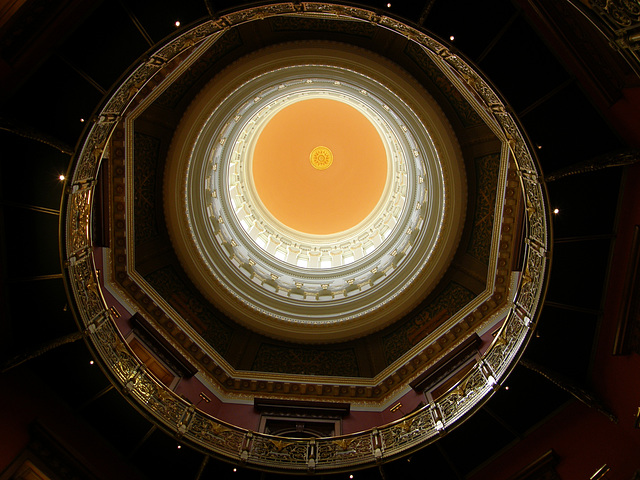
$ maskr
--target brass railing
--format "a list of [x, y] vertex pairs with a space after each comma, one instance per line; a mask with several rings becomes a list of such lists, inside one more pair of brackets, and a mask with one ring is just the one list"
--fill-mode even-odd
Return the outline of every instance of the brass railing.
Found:
[[[203, 23], [165, 44], [137, 67], [109, 97], [87, 132], [72, 169], [63, 210], [62, 228], [67, 284], [81, 328], [86, 329], [92, 346], [116, 386], [167, 431], [194, 447], [223, 459], [271, 471], [338, 471], [362, 467], [395, 458], [428, 444], [482, 405], [514, 366], [531, 335], [545, 291], [549, 269], [550, 228], [545, 189], [536, 160], [518, 123], [491, 86], [461, 58], [423, 32], [394, 18], [356, 7], [323, 3], [304, 2], [274, 4], [237, 11]], [[504, 144], [517, 166], [526, 212], [525, 253], [515, 302], [491, 346], [470, 372], [438, 400], [392, 423], [355, 434], [324, 438], [304, 439], [271, 436], [230, 425], [201, 411], [156, 380], [132, 352], [116, 327], [102, 292], [94, 261], [90, 227], [94, 188], [101, 161], [111, 134], [145, 84], [177, 55], [204, 40], [242, 23], [277, 15], [309, 15], [336, 20], [366, 21], [393, 31], [418, 44], [454, 83], [460, 87]]]

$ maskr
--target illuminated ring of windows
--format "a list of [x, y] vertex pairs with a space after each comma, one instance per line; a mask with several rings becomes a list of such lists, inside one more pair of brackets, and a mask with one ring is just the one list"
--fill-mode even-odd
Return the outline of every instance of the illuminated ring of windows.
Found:
[[[295, 78], [280, 83], [280, 78], [267, 88], [263, 88], [264, 78], [253, 79], [259, 85], [247, 94], [240, 89], [237, 93], [242, 98], [250, 96], [253, 100], [238, 110], [231, 121], [224, 119], [225, 130], [214, 137], [218, 139], [211, 160], [209, 192], [213, 198], [207, 212], [212, 222], [214, 236], [223, 245], [231, 245], [235, 259], [239, 265], [250, 265], [255, 280], [270, 287], [278, 285], [277, 292], [291, 297], [291, 289], [296, 289], [295, 296], [307, 300], [327, 300], [336, 295], [354, 294], [369, 286], [364, 278], [350, 284], [346, 278], [336, 282], [335, 273], [311, 271], [316, 268], [350, 266], [346, 274], [362, 269], [361, 265], [372, 258], [378, 263], [362, 272], [368, 278], [370, 270], [376, 268], [387, 275], [397, 266], [425, 221], [437, 232], [442, 213], [437, 207], [440, 202], [439, 193], [427, 196], [427, 184], [436, 193], [439, 174], [438, 160], [432, 160], [431, 170], [427, 170], [423, 158], [436, 152], [433, 148], [421, 155], [419, 146], [406, 126], [383, 101], [362, 87], [365, 79], [359, 77], [360, 85], [335, 79], [356, 73], [323, 66], [307, 65], [269, 73], [264, 76], [284, 73]], [[297, 101], [313, 98], [328, 98], [344, 102], [364, 113], [377, 128], [386, 147], [388, 160], [387, 184], [378, 205], [366, 220], [348, 231], [333, 235], [304, 235], [287, 228], [270, 215], [256, 195], [251, 176], [251, 153], [261, 127], [281, 109]], [[264, 251], [258, 251], [246, 242], [237, 240], [244, 234]], [[420, 208], [404, 209], [408, 194]], [[316, 75], [324, 70], [325, 77], [303, 78], [310, 68]], [[374, 255], [382, 247], [381, 251], [396, 252], [383, 257]], [[419, 179], [408, 184], [407, 176]], [[362, 286], [344, 291], [355, 283]], [[301, 271], [292, 270], [294, 266], [303, 267]], [[227, 162], [229, 168], [217, 168]], [[300, 265], [302, 259], [312, 265]], [[384, 241], [391, 236], [393, 243]], [[294, 282], [286, 282], [289, 275]], [[231, 151], [224, 149], [230, 143]], [[268, 271], [259, 271], [265, 265]]]
[[[427, 171], [422, 159], [433, 151], [420, 155], [421, 149], [405, 125], [384, 102], [362, 87], [365, 79], [359, 77], [360, 85], [337, 79], [356, 73], [324, 66], [306, 65], [267, 73], [267, 77], [277, 76], [276, 82], [264, 89], [264, 78], [252, 79], [259, 85], [248, 93], [240, 89], [235, 93], [242, 98], [249, 97], [254, 99], [236, 111], [233, 120], [224, 119], [225, 130], [215, 135], [218, 140], [211, 158], [209, 175], [212, 200], [207, 212], [213, 224], [214, 237], [223, 245], [231, 245], [237, 265], [251, 265], [243, 271], [251, 272], [255, 280], [268, 287], [278, 284], [277, 292], [289, 296], [294, 288], [296, 297], [309, 301], [330, 299], [337, 294], [348, 296], [369, 287], [364, 278], [348, 291], [348, 278], [337, 282], [326, 274], [314, 280], [314, 272], [307, 268], [338, 267], [352, 263], [351, 270], [373, 257], [378, 264], [365, 270], [365, 278], [375, 267], [387, 275], [400, 264], [399, 260], [411, 246], [411, 233], [414, 237], [425, 221], [425, 212], [436, 212], [430, 203], [439, 203], [438, 193], [427, 197], [427, 184], [435, 192], [439, 166], [435, 160], [431, 171]], [[388, 153], [388, 181], [378, 206], [363, 222], [348, 231], [333, 235], [314, 236], [300, 234], [281, 224], [261, 205], [251, 178], [251, 154], [261, 127], [281, 109], [297, 101], [312, 98], [328, 98], [344, 102], [363, 112], [378, 129]], [[269, 256], [251, 248], [247, 242], [238, 240], [244, 233]], [[412, 210], [404, 209], [408, 193], [420, 207]], [[306, 259], [310, 264], [301, 272], [294, 272], [288, 264], [300, 267], [300, 261]], [[374, 254], [382, 245], [385, 251], [396, 253], [383, 258]], [[390, 245], [384, 241], [394, 232], [394, 226], [404, 230], [393, 236], [394, 243]], [[303, 78], [310, 68], [316, 76], [324, 70], [326, 77]], [[411, 183], [414, 188], [408, 190], [407, 176], [420, 179]], [[440, 218], [433, 216], [430, 223], [437, 228]], [[295, 78], [282, 82], [279, 73]], [[223, 123], [213, 116], [214, 125]], [[288, 272], [294, 281], [286, 282]], [[266, 263], [268, 271], [259, 271]], [[237, 228], [239, 222], [245, 232]], [[228, 168], [217, 167], [228, 163]], [[224, 215], [230, 211], [235, 215]], [[224, 150], [230, 144], [231, 150]]]
[[[256, 105], [258, 113], [245, 122], [231, 153], [228, 186], [235, 213], [247, 233], [262, 249], [284, 262], [304, 268], [332, 268], [356, 262], [373, 253], [391, 233], [403, 214], [407, 192], [407, 174], [404, 160], [406, 156], [395, 132], [387, 120], [377, 113], [378, 105], [371, 105], [374, 100], [355, 86], [327, 78], [313, 78], [300, 83], [297, 79], [276, 86], [278, 95], [270, 101], [261, 102]], [[256, 194], [252, 176], [252, 153], [261, 128], [278, 112], [295, 102], [313, 98], [324, 98], [343, 102], [357, 109], [367, 117], [379, 132], [387, 153], [387, 182], [376, 208], [360, 223], [347, 231], [331, 235], [306, 235], [291, 229], [281, 223], [269, 213]], [[426, 183], [422, 182], [417, 197], [427, 202]], [[426, 175], [424, 166], [418, 161], [416, 168], [420, 177], [424, 179]], [[248, 143], [242, 139], [251, 139]], [[414, 221], [419, 220], [416, 214]]]

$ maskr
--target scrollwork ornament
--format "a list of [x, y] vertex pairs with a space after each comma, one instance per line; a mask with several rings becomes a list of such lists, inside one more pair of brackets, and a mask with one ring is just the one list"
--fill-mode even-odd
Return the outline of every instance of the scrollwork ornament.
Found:
[[142, 402], [147, 403], [158, 391], [158, 387], [154, 381], [147, 374], [142, 374], [137, 377], [134, 382], [132, 393]]
[[365, 460], [371, 456], [373, 449], [373, 445], [370, 436], [359, 435], [332, 439], [321, 439], [317, 440], [317, 458], [318, 468], [321, 469], [323, 464], [353, 464], [359, 460], [361, 461]]
[[73, 286], [80, 313], [85, 320], [89, 320], [93, 318], [105, 309], [98, 283], [93, 267], [92, 262], [85, 261], [77, 264], [69, 269], [69, 274], [74, 279]]
[[[484, 108], [498, 123], [520, 169], [524, 195], [529, 243], [527, 247], [516, 302], [529, 316], [535, 316], [546, 276], [547, 262], [545, 255], [548, 238], [544, 193], [537, 173], [537, 165], [517, 124], [491, 87], [459, 56], [451, 53], [446, 47], [410, 26], [368, 10], [347, 6], [310, 2], [298, 4], [284, 3], [239, 10], [216, 21], [207, 21], [166, 44], [135, 69], [110, 99], [87, 134], [83, 147], [77, 158], [67, 201], [65, 224], [67, 268], [74, 304], [95, 348], [116, 384], [170, 432], [177, 433], [196, 446], [226, 459], [288, 472], [316, 470], [325, 472], [360, 465], [372, 465], [381, 460], [391, 459], [429, 442], [439, 434], [429, 405], [391, 424], [376, 429], [345, 436], [309, 440], [265, 435], [228, 425], [200, 411], [150, 375], [120, 335], [108, 313], [91, 251], [90, 217], [93, 200], [93, 186], [107, 142], [118, 122], [127, 115], [128, 107], [148, 81], [174, 58], [206, 39], [221, 38], [226, 28], [275, 15], [308, 15], [319, 18], [369, 22], [420, 43], [434, 61], [449, 75], [456, 76], [468, 94], [478, 101], [474, 108]], [[438, 400], [437, 408], [442, 412], [445, 426], [454, 424], [482, 400], [493, 387], [477, 364], [468, 375]], [[519, 352], [529, 330], [513, 312], [505, 322], [502, 331], [482, 361], [498, 376], [508, 369], [511, 361]], [[640, 4], [628, 0], [606, 2], [610, 9], [618, 8], [617, 23], [628, 17], [637, 23]], [[256, 266], [255, 271], [266, 278], [269, 273]]]
[[234, 26], [256, 20], [261, 20], [268, 17], [276, 15], [280, 15], [288, 13], [295, 13], [296, 11], [292, 3], [281, 3], [283, 4], [278, 4], [256, 7], [225, 15], [224, 18], [229, 24]]
[[367, 21], [372, 23], [376, 23], [379, 18], [375, 13], [369, 11], [354, 7], [338, 5], [334, 5], [334, 9], [333, 12], [338, 15], [354, 19]]
[[139, 362], [122, 344], [119, 343], [115, 351], [117, 361], [112, 366], [112, 370], [123, 384], [135, 378], [135, 376], [141, 366]]
[[504, 132], [505, 138], [509, 145], [519, 169], [528, 172], [534, 172], [538, 170], [535, 165], [526, 143], [513, 117], [507, 111], [499, 113], [494, 113], [494, 117], [502, 128]]
[[592, 3], [594, 9], [608, 21], [624, 28], [629, 27], [635, 23], [639, 23], [640, 7], [640, 3], [632, 0], [594, 0]]
[[98, 122], [92, 126], [88, 138], [84, 144], [74, 173], [72, 179], [73, 183], [81, 183], [90, 181], [95, 179], [102, 157], [103, 150], [109, 136], [114, 126], [106, 123]]
[[635, 16], [635, 20], [637, 23], [640, 19], [640, 3], [636, 0], [621, 0], [622, 4], [632, 16]]
[[448, 50], [443, 44], [430, 37], [424, 37], [423, 42], [422, 40], [421, 45], [425, 50], [429, 54], [439, 56], [441, 51]]
[[91, 190], [87, 188], [74, 193], [70, 198], [68, 204], [67, 241], [70, 252], [74, 254], [87, 248], [90, 246], [89, 230], [91, 199]]
[[439, 404], [447, 424], [452, 423], [465, 411], [474, 403], [475, 398], [483, 393], [483, 390], [487, 383], [486, 379], [480, 369], [476, 366], [470, 373], [459, 385], [460, 389], [455, 387], [446, 397], [439, 401]]
[[529, 238], [540, 245], [546, 245], [547, 241], [545, 217], [544, 196], [539, 182], [523, 174], [522, 181], [526, 203], [525, 207], [528, 223], [528, 230]]
[[178, 400], [174, 394], [163, 389], [158, 389], [155, 395], [151, 396], [147, 401], [146, 405], [153, 414], [164, 423], [175, 428], [176, 428], [188, 406], [184, 401]]
[[181, 53], [201, 42], [211, 35], [220, 32], [221, 27], [212, 21], [208, 21], [191, 29], [188, 34], [182, 35], [172, 42], [159, 50], [154, 56], [163, 59], [165, 64]]
[[508, 357], [509, 350], [507, 345], [498, 345], [500, 346], [495, 346], [487, 353], [485, 357], [485, 361], [495, 370], [493, 371], [500, 370], [502, 366], [505, 362]]
[[337, 14], [336, 5], [327, 4], [325, 3], [309, 2], [305, 2], [303, 5], [304, 11], [310, 13]]
[[531, 248], [527, 248], [526, 253], [526, 264], [520, 282], [520, 288], [516, 300], [518, 305], [522, 307], [528, 314], [532, 314], [535, 310], [540, 292], [540, 276], [545, 267], [544, 263], [546, 259], [535, 249]]
[[518, 341], [523, 335], [525, 327], [523, 323], [517, 315], [511, 313], [507, 319], [499, 335], [494, 342], [490, 349], [485, 356], [484, 360], [486, 364], [490, 366], [491, 370], [498, 375], [505, 371], [509, 365], [509, 361], [517, 350], [519, 345]]
[[[119, 356], [116, 347], [119, 344], [120, 340], [113, 325], [109, 322], [104, 322], [95, 332], [92, 338], [97, 349], [101, 352], [103, 360], [106, 364], [112, 366], [116, 365], [119, 360]], [[125, 377], [120, 378], [121, 383]]]
[[256, 436], [252, 444], [250, 455], [260, 462], [269, 461], [289, 466], [294, 469], [296, 465], [306, 465], [308, 451], [307, 442], [302, 440], [284, 437]]
[[386, 452], [391, 453], [403, 451], [413, 445], [417, 444], [425, 438], [435, 434], [435, 429], [432, 418], [427, 409], [423, 409], [417, 415], [409, 416], [399, 422], [395, 423], [384, 429], [380, 433], [383, 445]]
[[356, 20], [361, 20], [375, 23], [375, 18], [377, 17], [373, 12], [355, 7], [323, 3], [311, 2], [304, 2], [303, 7], [305, 12], [336, 16], [340, 16]]
[[231, 455], [240, 455], [244, 438], [243, 433], [230, 427], [217, 422], [213, 419], [204, 416], [198, 412], [191, 423], [189, 430], [189, 434], [193, 436], [197, 442], [206, 445], [216, 445], [218, 448], [227, 452]]
[[465, 62], [458, 55], [452, 55], [446, 58], [448, 64], [464, 79], [473, 79], [472, 83], [473, 83], [475, 90], [484, 103], [489, 108], [494, 105], [503, 104], [499, 98], [495, 93], [477, 73]]
[[410, 36], [415, 37], [415, 29], [414, 29], [403, 23], [397, 21], [389, 17], [381, 17], [380, 24], [394, 31], [403, 36], [408, 37]]

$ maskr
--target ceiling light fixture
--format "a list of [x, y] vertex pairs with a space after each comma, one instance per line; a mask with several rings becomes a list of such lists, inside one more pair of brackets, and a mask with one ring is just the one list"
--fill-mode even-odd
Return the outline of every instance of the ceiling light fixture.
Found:
[[175, 27], [180, 27], [181, 24], [180, 21], [176, 21], [175, 23]]
[[60, 174], [58, 177], [58, 178], [60, 181], [64, 181], [66, 177], [65, 176], [64, 174]]
[[452, 35], [449, 37], [450, 41], [454, 41], [455, 40], [455, 36], [453, 35]]

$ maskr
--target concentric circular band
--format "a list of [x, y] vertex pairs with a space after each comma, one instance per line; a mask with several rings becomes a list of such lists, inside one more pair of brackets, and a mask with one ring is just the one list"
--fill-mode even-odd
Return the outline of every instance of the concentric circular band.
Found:
[[[169, 157], [165, 189], [169, 194], [166, 205], [169, 230], [183, 266], [199, 289], [234, 319], [263, 334], [300, 341], [321, 341], [352, 338], [382, 327], [405, 313], [430, 291], [451, 259], [460, 235], [466, 193], [461, 156], [447, 121], [427, 93], [356, 49], [324, 43], [292, 44], [267, 49], [238, 63], [221, 77], [213, 80], [187, 112], [176, 135]], [[387, 183], [376, 209], [359, 225], [334, 235], [308, 235], [292, 230], [272, 216], [259, 200], [251, 174], [252, 153], [260, 131], [275, 114], [290, 104], [310, 98], [328, 98], [349, 104], [364, 114], [377, 129], [387, 152]], [[219, 84], [228, 85], [229, 75], [236, 79], [232, 90], [220, 91]], [[394, 301], [393, 312], [380, 306]]]
[[[263, 5], [230, 12], [215, 20], [209, 19], [165, 43], [136, 66], [105, 100], [94, 122], [90, 122], [72, 164], [61, 211], [62, 261], [69, 302], [92, 350], [118, 391], [160, 428], [203, 453], [255, 468], [284, 473], [330, 473], [379, 465], [421, 448], [460, 424], [482, 406], [515, 367], [535, 327], [548, 283], [551, 249], [548, 200], [538, 163], [522, 129], [502, 99], [476, 70], [457, 54], [427, 34], [392, 17], [354, 6], [309, 2]], [[144, 295], [145, 284], [136, 277], [133, 243], [136, 226], [126, 204], [134, 199], [134, 178], [114, 189], [114, 241], [108, 250], [92, 243], [92, 212], [102, 161], [113, 161], [122, 178], [132, 165], [134, 128], [141, 112], [189, 67], [184, 53], [202, 55], [234, 29], [270, 18], [306, 19], [352, 26], [364, 25], [421, 50], [499, 139], [506, 182], [497, 186], [503, 201], [495, 217], [489, 269], [489, 297], [466, 311], [455, 326], [440, 337], [452, 352], [453, 345], [446, 340], [457, 329], [467, 335], [480, 332], [484, 310], [490, 312], [496, 302], [505, 301], [505, 316], [491, 320], [499, 322], [485, 350], [471, 362], [469, 371], [438, 398], [427, 395], [427, 404], [387, 424], [388, 397], [378, 398], [380, 410], [373, 427], [339, 436], [316, 438], [276, 437], [258, 432], [254, 426], [236, 424], [240, 415], [224, 418], [224, 411], [240, 411], [216, 407], [216, 417], [204, 412], [195, 393], [177, 392], [158, 380], [126, 343], [121, 330], [130, 320], [119, 315], [113, 305], [132, 305], [119, 311], [139, 312], [148, 317], [159, 335], [198, 365], [198, 377], [217, 379], [208, 393], [227, 406], [241, 390], [251, 398], [261, 391], [275, 398], [325, 400], [324, 390], [354, 388], [348, 399], [355, 406], [365, 398], [361, 380], [309, 375], [303, 388], [295, 389], [299, 375], [286, 373], [278, 384], [273, 375], [256, 372], [258, 380], [234, 369], [222, 360], [203, 355], [205, 341], [167, 306]], [[209, 119], [228, 95], [250, 78], [278, 68], [310, 62], [316, 65], [332, 64], [377, 79], [404, 100], [424, 128], [405, 125], [422, 142], [435, 146], [442, 171], [444, 198], [444, 222], [428, 263], [407, 271], [402, 275], [389, 276], [352, 298], [360, 301], [370, 292], [394, 295], [381, 287], [406, 279], [413, 280], [391, 300], [399, 311], [428, 289], [452, 254], [441, 244], [457, 244], [459, 232], [453, 225], [464, 224], [464, 179], [459, 151], [444, 117], [425, 93], [377, 58], [353, 50], [341, 57], [330, 44], [315, 48], [298, 44], [298, 50], [284, 47], [273, 56], [263, 52], [222, 73], [191, 107], [176, 134], [166, 171], [167, 220], [176, 250], [193, 279], [200, 276], [200, 288], [220, 295], [217, 305], [233, 313], [252, 315], [251, 322], [260, 322], [259, 314], [223, 286], [223, 279], [249, 279], [234, 262], [237, 244], [220, 242], [213, 236], [208, 253], [195, 243], [191, 228], [193, 207], [209, 206], [217, 195], [204, 196], [209, 179], [201, 172], [198, 187], [188, 191], [185, 180], [193, 158], [200, 159], [203, 173], [210, 171], [211, 150], [219, 139], [201, 135]], [[428, 351], [441, 348], [430, 334], [372, 382], [381, 393], [390, 385], [394, 394], [419, 375], [435, 357], [424, 358]], [[253, 326], [283, 336], [296, 334], [290, 322], [278, 329], [273, 326], [277, 318], [265, 316], [269, 321]], [[356, 335], [372, 326], [336, 322], [339, 328], [329, 330], [332, 335]], [[397, 270], [407, 267], [424, 234], [421, 228]], [[120, 285], [127, 298], [106, 297], [102, 282]], [[110, 268], [98, 269], [103, 253], [111, 255], [115, 280], [106, 278]], [[304, 327], [299, 340], [318, 340], [321, 336], [304, 337], [323, 322]], [[340, 301], [308, 302], [303, 307], [311, 311], [316, 304], [329, 309]], [[215, 274], [203, 261], [206, 252], [218, 269]], [[322, 270], [328, 277], [344, 271], [340, 266]], [[382, 324], [386, 319], [384, 302], [376, 304]], [[523, 223], [517, 234], [511, 229], [514, 218]], [[277, 55], [298, 61], [278, 65]], [[252, 293], [258, 295], [265, 286], [258, 283]], [[266, 390], [268, 385], [287, 386], [279, 390]], [[217, 185], [226, 185], [227, 177], [221, 176]], [[514, 290], [504, 290], [510, 278]]]
[[[415, 192], [408, 190], [407, 171], [412, 165], [404, 166], [405, 153], [401, 148], [397, 133], [386, 119], [378, 114], [379, 106], [371, 104], [372, 94], [362, 95], [362, 88], [351, 83], [335, 80], [336, 76], [346, 76], [350, 73], [342, 69], [333, 69], [326, 66], [304, 65], [290, 67], [266, 74], [264, 76], [277, 76], [274, 88], [274, 99], [270, 102], [264, 97], [265, 102], [254, 107], [259, 113], [248, 118], [239, 136], [249, 140], [239, 143], [229, 156], [232, 171], [240, 172], [238, 177], [229, 176], [229, 190], [235, 213], [239, 212], [241, 207], [250, 213], [242, 218], [250, 228], [245, 228], [254, 241], [269, 253], [287, 264], [298, 265], [300, 258], [309, 257], [308, 268], [331, 268], [349, 264], [374, 252], [389, 235], [403, 213], [407, 195], [425, 197], [425, 189]], [[379, 131], [387, 152], [387, 182], [377, 206], [365, 220], [353, 228], [333, 235], [308, 235], [291, 229], [274, 218], [258, 198], [251, 174], [253, 151], [261, 129], [279, 111], [296, 102], [313, 98], [333, 99], [348, 104], [364, 113]], [[423, 164], [416, 163], [415, 167], [426, 177]], [[300, 80], [299, 76], [313, 72], [316, 76]], [[220, 149], [218, 159], [222, 160], [225, 151]], [[283, 74], [293, 78], [282, 82]], [[326, 76], [318, 77], [321, 69], [325, 71]], [[355, 89], [364, 99], [353, 95]], [[414, 225], [419, 215], [414, 215]], [[358, 253], [361, 244], [362, 254]]]

